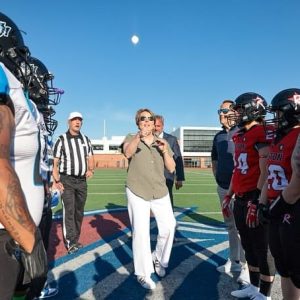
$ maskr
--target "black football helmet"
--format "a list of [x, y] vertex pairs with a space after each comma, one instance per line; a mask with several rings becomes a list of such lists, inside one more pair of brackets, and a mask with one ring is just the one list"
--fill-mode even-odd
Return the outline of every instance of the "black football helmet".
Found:
[[29, 57], [28, 61], [30, 65], [31, 72], [28, 74], [26, 74], [27, 86], [28, 86], [29, 98], [35, 102], [39, 109], [43, 107], [47, 107], [50, 105], [56, 105], [60, 103], [61, 96], [64, 92], [64, 90], [53, 87], [53, 83], [54, 75], [50, 73], [46, 67], [39, 59], [33, 57]]
[[[29, 49], [24, 45], [23, 38], [20, 31], [14, 22], [4, 14], [0, 12], [0, 61], [25, 85], [25, 74], [28, 70], [29, 66], [27, 60], [30, 55]], [[23, 63], [25, 67], [25, 73], [23, 71], [20, 66]]]
[[53, 84], [54, 75], [50, 73], [46, 67], [39, 59], [32, 57], [31, 56], [28, 60], [30, 67], [31, 72], [28, 75], [26, 72], [26, 78], [29, 98], [34, 101], [38, 109], [43, 115], [46, 128], [49, 134], [52, 135], [56, 129], [58, 124], [57, 120], [53, 119], [53, 117], [56, 113], [52, 106], [60, 103], [61, 95], [65, 92], [61, 89], [55, 88], [54, 89]]
[[244, 93], [237, 97], [231, 107], [231, 108], [237, 113], [228, 117], [230, 125], [236, 125], [242, 127], [249, 122], [254, 121], [262, 121], [266, 114], [267, 107], [267, 103], [265, 99], [260, 95], [256, 93], [252, 92]]
[[281, 91], [275, 95], [270, 104], [268, 108], [269, 113], [273, 114], [273, 118], [265, 121], [267, 123], [271, 123], [275, 124], [276, 130], [281, 131], [287, 130], [291, 128], [300, 123], [300, 89], [296, 88], [286, 89]]
[[42, 108], [39, 108], [40, 111], [43, 115], [44, 120], [47, 132], [48, 132], [51, 137], [54, 133], [58, 125], [58, 121], [54, 119], [53, 118], [53, 117], [56, 113], [52, 106], [48, 105], [50, 106], [45, 107], [44, 105]]

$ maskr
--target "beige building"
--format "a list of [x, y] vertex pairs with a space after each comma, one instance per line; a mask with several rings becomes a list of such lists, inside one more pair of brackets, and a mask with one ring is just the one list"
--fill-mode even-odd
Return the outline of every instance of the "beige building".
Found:
[[105, 137], [99, 140], [91, 139], [94, 155], [96, 168], [123, 168], [127, 167], [128, 162], [124, 155], [121, 152], [121, 145], [125, 137], [126, 136], [113, 136], [110, 140]]

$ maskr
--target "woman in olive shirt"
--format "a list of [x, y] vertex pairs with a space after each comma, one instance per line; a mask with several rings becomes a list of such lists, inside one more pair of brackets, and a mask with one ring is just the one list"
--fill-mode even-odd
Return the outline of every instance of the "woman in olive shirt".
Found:
[[[164, 166], [171, 172], [175, 172], [175, 164], [172, 151], [166, 141], [155, 136], [154, 133], [154, 114], [150, 110], [145, 108], [137, 111], [135, 119], [139, 130], [136, 135], [128, 135], [123, 144], [123, 151], [125, 155], [129, 160], [128, 174], [126, 185], [126, 192], [128, 203], [128, 211], [132, 229], [132, 245], [135, 274], [139, 283], [146, 289], [153, 289], [157, 286], [150, 276], [155, 271], [159, 277], [165, 276], [165, 269], [168, 265], [172, 247], [176, 222], [173, 213], [164, 175]], [[150, 233], [150, 211], [152, 212], [156, 220], [158, 227], [158, 235], [155, 251], [151, 254]]]

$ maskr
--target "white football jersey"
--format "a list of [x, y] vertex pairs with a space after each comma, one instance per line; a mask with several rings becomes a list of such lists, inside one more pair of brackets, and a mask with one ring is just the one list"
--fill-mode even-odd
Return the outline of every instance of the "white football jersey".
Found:
[[[15, 130], [11, 144], [10, 155], [11, 162], [17, 174], [21, 184], [22, 189], [24, 193], [29, 211], [36, 225], [40, 223], [43, 209], [44, 199], [44, 191], [42, 179], [40, 175], [40, 142], [36, 111], [29, 99], [27, 100], [22, 89], [22, 85], [10, 71], [0, 62], [0, 67], [2, 67], [7, 77], [10, 89], [9, 94], [14, 106]], [[0, 222], [0, 228], [3, 228], [2, 224]]]

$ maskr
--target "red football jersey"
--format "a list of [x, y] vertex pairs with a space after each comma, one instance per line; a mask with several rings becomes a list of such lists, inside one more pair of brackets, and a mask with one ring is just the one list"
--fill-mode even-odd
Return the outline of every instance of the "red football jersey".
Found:
[[292, 172], [291, 163], [291, 159], [292, 153], [296, 143], [298, 137], [300, 133], [300, 128], [293, 128], [291, 131], [277, 142], [272, 143], [270, 147], [270, 151], [267, 162], [268, 174], [268, 189], [267, 193], [269, 201], [271, 201], [277, 198], [281, 191], [285, 189], [289, 182], [291, 178]]
[[268, 145], [273, 141], [273, 136], [271, 128], [266, 129], [263, 125], [256, 125], [247, 130], [248, 131], [242, 130], [238, 131], [233, 137], [233, 141], [235, 145], [234, 162], [234, 169], [232, 177], [232, 188], [234, 193], [243, 193], [248, 192], [253, 190], [257, 187], [257, 183], [260, 175], [259, 160], [259, 153], [256, 145], [263, 144]]

